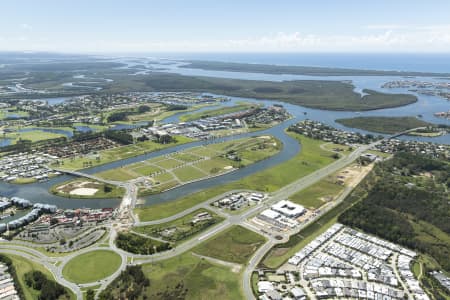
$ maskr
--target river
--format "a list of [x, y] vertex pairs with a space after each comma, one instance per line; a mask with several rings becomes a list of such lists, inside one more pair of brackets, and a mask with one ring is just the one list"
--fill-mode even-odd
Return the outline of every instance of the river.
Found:
[[[365, 131], [349, 128], [335, 122], [336, 119], [358, 116], [411, 116], [422, 115], [425, 121], [450, 125], [450, 121], [438, 118], [433, 115], [436, 111], [447, 111], [450, 107], [449, 102], [441, 98], [434, 96], [423, 95], [407, 91], [407, 89], [384, 89], [380, 86], [387, 81], [403, 79], [397, 76], [320, 76], [278, 75], [271, 74], [236, 72], [207, 71], [198, 69], [178, 68], [183, 63], [163, 64], [156, 64], [154, 59], [148, 60], [144, 60], [135, 64], [146, 64], [154, 69], [163, 67], [163, 71], [189, 75], [208, 76], [230, 78], [278, 81], [287, 80], [345, 80], [352, 81], [357, 92], [366, 88], [388, 93], [400, 93], [405, 92], [414, 94], [419, 98], [416, 103], [401, 107], [361, 112], [337, 111], [329, 111], [307, 108], [282, 102], [231, 97], [231, 101], [220, 104], [223, 105], [233, 105], [240, 101], [262, 103], [266, 105], [281, 104], [292, 114], [294, 118], [277, 126], [263, 131], [222, 138], [219, 141], [224, 141], [259, 134], [272, 135], [278, 138], [283, 144], [281, 152], [267, 159], [225, 175], [192, 183], [155, 195], [145, 197], [146, 204], [154, 204], [174, 200], [182, 196], [207, 188], [220, 185], [237, 180], [283, 162], [291, 158], [299, 151], [300, 147], [296, 141], [285, 134], [284, 129], [290, 125], [306, 118], [320, 121], [340, 129], [369, 133]], [[54, 204], [61, 208], [96, 207], [116, 207], [121, 199], [71, 199], [52, 195], [48, 191], [51, 186], [73, 178], [71, 176], [63, 175], [45, 182], [25, 185], [17, 185], [0, 182], [1, 195], [22, 197], [34, 202], [41, 202]], [[123, 160], [84, 170], [84, 172], [91, 174], [110, 169], [203, 144], [204, 140], [189, 143]], [[410, 137], [400, 137], [404, 139], [410, 139], [450, 144], [450, 134], [434, 138]], [[171, 123], [178, 122], [180, 116], [191, 112], [181, 112], [165, 119], [164, 123]], [[416, 79], [426, 81], [439, 81], [444, 80], [426, 77]], [[200, 110], [212, 109], [210, 107], [205, 107]], [[133, 63], [127, 64], [130, 68]]]

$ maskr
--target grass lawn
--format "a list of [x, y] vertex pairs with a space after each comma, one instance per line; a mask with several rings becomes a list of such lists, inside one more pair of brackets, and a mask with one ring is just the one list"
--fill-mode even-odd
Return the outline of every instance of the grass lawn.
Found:
[[33, 142], [57, 138], [65, 136], [66, 135], [54, 133], [41, 131], [42, 130], [31, 130], [33, 131], [21, 132], [17, 132], [9, 133], [5, 135], [5, 138], [13, 139], [12, 143], [15, 144], [20, 139], [25, 140], [29, 140]]
[[198, 160], [200, 157], [196, 155], [190, 154], [192, 153], [184, 152], [180, 152], [173, 155], [172, 154], [172, 158], [186, 162], [190, 162]]
[[193, 140], [189, 138], [182, 136], [176, 136], [177, 143], [162, 144], [151, 141], [138, 142], [137, 144], [123, 146], [101, 151], [99, 150], [100, 160], [86, 156], [74, 158], [68, 158], [63, 160], [64, 164], [62, 168], [72, 170], [79, 170], [84, 168], [83, 163], [87, 162], [91, 162], [92, 166], [96, 166], [127, 158], [128, 158], [156, 151], [175, 146], [176, 145], [192, 142]]
[[153, 205], [135, 210], [141, 221], [149, 221], [171, 216], [197, 204], [205, 201], [213, 197], [234, 189], [250, 189], [268, 192], [272, 192], [333, 162], [332, 153], [326, 150], [321, 149], [320, 146], [323, 142], [305, 137], [295, 133], [288, 133], [302, 144], [302, 150], [291, 159], [278, 165], [254, 174], [248, 176], [240, 180], [223, 185], [211, 188], [165, 203]]
[[290, 200], [294, 202], [302, 205], [308, 208], [317, 208], [321, 206], [326, 203], [325, 198], [329, 198], [332, 200], [334, 200], [344, 188], [344, 186], [339, 185], [333, 182], [332, 178], [327, 177], [299, 192], [289, 197]]
[[191, 166], [186, 166], [181, 168], [173, 170], [174, 173], [181, 181], [186, 182], [198, 179], [205, 177], [205, 173]]
[[140, 166], [138, 167], [134, 167], [132, 170], [137, 173], [138, 173], [143, 176], [148, 176], [153, 173], [155, 173], [161, 171], [161, 168], [156, 167], [156, 166], [144, 164], [145, 163], [140, 163]]
[[219, 300], [232, 300], [244, 298], [241, 291], [240, 281], [241, 273], [235, 273], [227, 267], [214, 264], [194, 256], [190, 253], [186, 253], [167, 260], [142, 265], [143, 271], [150, 280], [151, 287], [148, 291], [148, 299], [160, 300], [167, 299], [206, 300], [212, 299]]
[[[92, 199], [109, 198], [119, 198], [124, 195], [125, 189], [117, 186], [107, 184], [89, 179], [74, 179], [76, 180], [67, 181], [53, 186], [49, 189], [53, 194], [58, 195], [64, 197], [68, 197]], [[70, 194], [71, 191], [81, 185], [86, 188], [94, 188], [98, 190], [95, 194], [87, 196], [73, 195]], [[110, 189], [106, 189], [107, 186]]]
[[[53, 276], [44, 266], [24, 258], [20, 256], [5, 254], [5, 256], [9, 257], [12, 261], [17, 273], [19, 284], [22, 288], [26, 300], [31, 300], [38, 299], [40, 292], [32, 288], [27, 286], [24, 279], [24, 275], [29, 272], [34, 271], [39, 271], [45, 274], [50, 280], [55, 280]], [[70, 295], [70, 299], [76, 299], [76, 297], [70, 290], [66, 288], [67, 293]]]
[[[179, 243], [187, 239], [189, 239], [199, 234], [207, 229], [211, 226], [215, 225], [224, 220], [223, 218], [212, 212], [208, 210], [204, 209], [200, 209], [187, 215], [172, 221], [156, 225], [150, 225], [146, 226], [134, 227], [133, 230], [134, 231], [158, 238], [161, 238], [170, 242]], [[202, 222], [200, 222], [195, 225], [191, 225], [191, 222], [196, 215], [203, 212], [207, 212], [211, 215], [212, 219]], [[173, 229], [176, 228], [175, 232], [169, 236], [165, 236], [161, 234], [163, 230], [168, 229]]]
[[340, 153], [350, 153], [351, 151], [351, 147], [344, 145], [337, 144], [333, 143], [330, 142], [330, 143], [323, 144], [323, 148], [331, 151], [338, 150], [339, 150]]
[[229, 160], [220, 157], [216, 157], [209, 160], [201, 161], [194, 165], [208, 174], [212, 174], [211, 175], [220, 173], [224, 171], [224, 167], [229, 166], [233, 166], [233, 162]]
[[170, 158], [168, 158], [157, 162], [156, 164], [160, 167], [164, 169], [171, 169], [177, 166], [183, 164], [178, 161]]
[[174, 180], [174, 178], [170, 173], [166, 172], [161, 174], [160, 174], [154, 177], [155, 181], [160, 182], [165, 182], [169, 181]]
[[12, 181], [15, 184], [24, 184], [33, 183], [37, 181], [35, 178], [32, 177], [28, 178], [20, 177]]
[[111, 275], [120, 267], [121, 259], [119, 255], [111, 251], [103, 250], [96, 250], [79, 255], [69, 261], [64, 267], [62, 271], [64, 278], [75, 283], [88, 283], [97, 281]]
[[193, 252], [202, 255], [215, 258], [226, 261], [243, 264], [247, 263], [250, 258], [257, 249], [265, 242], [265, 238], [260, 235], [241, 226], [234, 226], [229, 229], [215, 236], [203, 243], [193, 249]]
[[95, 174], [98, 176], [104, 179], [109, 180], [122, 181], [126, 181], [137, 178], [140, 176], [127, 168], [117, 168], [109, 170], [105, 171]]

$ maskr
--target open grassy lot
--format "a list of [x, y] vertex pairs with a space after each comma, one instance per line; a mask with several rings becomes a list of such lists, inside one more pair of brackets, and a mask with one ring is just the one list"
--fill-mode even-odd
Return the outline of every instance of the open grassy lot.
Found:
[[191, 166], [187, 166], [179, 169], [176, 169], [173, 171], [175, 175], [179, 179], [184, 182], [187, 182], [193, 180], [199, 179], [205, 177], [206, 174], [200, 170]]
[[170, 181], [175, 180], [172, 174], [167, 172], [166, 173], [162, 173], [154, 177], [155, 181], [158, 182], [166, 182]]
[[234, 189], [250, 189], [268, 192], [272, 192], [331, 163], [334, 159], [331, 157], [332, 153], [319, 147], [323, 142], [318, 140], [314, 140], [295, 133], [288, 133], [302, 144], [302, 150], [291, 159], [278, 165], [244, 178], [238, 181], [219, 186], [201, 191], [167, 203], [159, 204], [137, 209], [136, 212], [142, 221], [153, 220], [170, 216], [213, 197]]
[[140, 175], [127, 168], [117, 168], [105, 171], [95, 174], [98, 176], [104, 179], [108, 180], [123, 181], [127, 181], [133, 179], [138, 178]]
[[228, 107], [223, 107], [215, 109], [208, 110], [184, 115], [180, 117], [181, 122], [182, 121], [191, 121], [203, 118], [213, 117], [216, 116], [232, 113], [245, 110], [252, 108], [257, 107], [257, 105], [250, 103], [242, 103], [240, 104]]
[[[45, 274], [48, 279], [55, 280], [51, 273], [42, 265], [36, 263], [19, 256], [7, 254], [6, 256], [10, 258], [16, 270], [19, 283], [24, 293], [25, 300], [33, 300], [38, 299], [40, 292], [30, 287], [29, 288], [25, 282], [24, 275], [29, 272], [34, 271], [39, 271]], [[76, 299], [76, 297], [69, 289], [65, 289], [70, 296], [70, 298], [60, 298], [63, 299]]]
[[119, 267], [121, 263], [121, 259], [119, 255], [111, 251], [101, 250], [97, 250], [82, 254], [72, 259], [65, 265], [62, 271], [64, 278], [75, 283], [87, 283], [96, 281], [104, 278], [114, 273]]
[[196, 162], [196, 167], [202, 170], [207, 174], [215, 175], [224, 171], [224, 167], [231, 166], [239, 166], [234, 162], [221, 157], [215, 157], [215, 158], [198, 162], [197, 164]]
[[374, 132], [390, 134], [395, 133], [401, 132], [409, 129], [428, 126], [433, 124], [426, 122], [415, 117], [354, 117], [356, 118], [338, 119], [335, 121], [345, 126]]
[[21, 132], [17, 132], [9, 133], [4, 136], [6, 138], [13, 139], [12, 144], [16, 143], [19, 139], [25, 140], [29, 140], [33, 142], [51, 139], [57, 138], [65, 136], [66, 135], [54, 133], [41, 131], [42, 130], [31, 130], [33, 131]]
[[[194, 212], [175, 220], [163, 224], [134, 227], [133, 231], [141, 233], [154, 237], [163, 239], [170, 242], [179, 243], [195, 236], [199, 234], [208, 228], [222, 221], [223, 218], [208, 210], [204, 209], [199, 209]], [[192, 220], [199, 214], [205, 212], [209, 213], [211, 219], [198, 222], [196, 224], [192, 224]]]
[[[240, 168], [271, 156], [279, 152], [281, 146], [280, 142], [271, 136], [266, 136], [262, 137], [252, 137], [201, 146], [196, 147], [175, 153], [153, 158], [142, 162], [132, 164], [98, 173], [97, 175], [107, 180], [126, 181], [144, 176], [149, 176], [147, 180], [153, 182], [152, 186], [148, 185], [142, 188], [142, 194], [150, 194], [160, 192], [172, 187], [188, 182], [226, 173], [234, 168]], [[207, 156], [200, 156], [200, 150], [207, 154]]]
[[[89, 179], [76, 179], [59, 184], [51, 187], [50, 191], [54, 194], [65, 197], [84, 198], [90, 199], [109, 198], [117, 198], [122, 197], [125, 191], [124, 189], [119, 187], [107, 184]], [[97, 191], [91, 195], [71, 194], [71, 192], [79, 188], [85, 188], [96, 189]]]
[[226, 261], [242, 264], [246, 264], [254, 252], [265, 242], [265, 238], [254, 232], [240, 226], [234, 226], [229, 229], [215, 236], [203, 243], [193, 249], [193, 252], [202, 255], [215, 258]]
[[92, 166], [96, 166], [119, 160], [140, 155], [143, 154], [156, 151], [167, 148], [177, 145], [187, 143], [192, 141], [192, 139], [181, 136], [176, 136], [176, 143], [162, 144], [151, 141], [138, 142], [138, 143], [131, 145], [123, 146], [115, 148], [102, 151], [99, 152], [100, 160], [86, 156], [74, 158], [70, 158], [64, 159], [64, 169], [74, 170], [78, 170], [83, 169], [83, 163], [89, 162], [92, 163]]
[[161, 300], [170, 299], [203, 300], [215, 299], [220, 300], [228, 300], [243, 299], [240, 284], [240, 278], [241, 274], [233, 272], [229, 267], [217, 265], [197, 257], [189, 253], [185, 253], [174, 258], [149, 264], [142, 265], [143, 270], [146, 276], [150, 279], [151, 285], [147, 295], [149, 299]]
[[197, 161], [201, 156], [196, 155], [189, 153], [183, 152], [179, 152], [181, 153], [176, 153], [172, 155], [172, 158], [178, 160], [180, 160], [184, 162], [190, 162]]
[[158, 161], [156, 164], [163, 169], [171, 169], [177, 166], [183, 164], [178, 161], [170, 158], [166, 158], [166, 159]]
[[294, 202], [302, 205], [308, 208], [318, 208], [327, 202], [327, 201], [332, 200], [344, 189], [344, 186], [336, 184], [333, 177], [328, 177], [289, 197], [290, 200]]
[[137, 165], [132, 168], [133, 171], [140, 174], [142, 176], [149, 176], [150, 174], [162, 171], [162, 169], [153, 165], [149, 165], [144, 163], [139, 163], [139, 166], [137, 166]]

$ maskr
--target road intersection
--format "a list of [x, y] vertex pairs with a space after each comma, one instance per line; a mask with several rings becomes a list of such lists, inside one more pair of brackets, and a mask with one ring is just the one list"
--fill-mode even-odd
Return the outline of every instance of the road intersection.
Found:
[[[242, 279], [244, 294], [246, 299], [254, 299], [251, 283], [251, 274], [264, 256], [275, 244], [286, 242], [292, 234], [296, 233], [339, 203], [351, 192], [352, 188], [346, 188], [334, 204], [330, 205], [319, 214], [287, 234], [266, 232], [249, 223], [248, 220], [278, 201], [286, 199], [290, 196], [306, 188], [352, 163], [364, 153], [383, 140], [371, 144], [359, 146], [351, 153], [343, 156], [331, 164], [293, 182], [270, 194], [268, 198], [264, 203], [256, 205], [245, 210], [238, 214], [231, 214], [210, 205], [214, 202], [233, 192], [241, 192], [242, 190], [229, 191], [208, 200], [169, 217], [152, 221], [140, 222], [133, 212], [137, 199], [138, 188], [134, 183], [126, 182], [107, 181], [88, 174], [63, 170], [59, 171], [81, 176], [124, 187], [126, 191], [119, 209], [119, 216], [118, 220], [108, 225], [107, 244], [101, 246], [97, 243], [68, 255], [54, 257], [48, 256], [32, 247], [42, 247], [42, 245], [29, 243], [25, 244], [4, 241], [0, 242], [0, 252], [17, 255], [44, 265], [53, 275], [57, 281], [74, 292], [78, 299], [82, 299], [82, 289], [99, 286], [96, 297], [129, 265], [145, 264], [168, 259], [179, 255], [195, 247], [201, 243], [234, 225], [239, 225], [265, 236], [267, 240], [254, 254], [244, 269]], [[207, 229], [200, 235], [190, 239], [170, 250], [149, 255], [133, 254], [118, 248], [115, 243], [118, 230], [135, 226], [155, 225], [172, 221], [196, 211], [201, 208], [211, 210], [222, 216], [225, 220]], [[65, 265], [74, 257], [81, 254], [97, 250], [109, 250], [119, 254], [122, 260], [120, 267], [112, 274], [100, 281], [84, 284], [75, 284], [63, 278], [62, 271]], [[404, 132], [388, 137], [387, 139], [406, 133]]]

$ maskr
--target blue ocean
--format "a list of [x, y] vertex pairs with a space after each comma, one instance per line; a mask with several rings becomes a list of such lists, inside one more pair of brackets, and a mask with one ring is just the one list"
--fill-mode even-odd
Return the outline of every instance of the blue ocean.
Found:
[[347, 53], [337, 53], [333, 54], [329, 53], [183, 53], [169, 54], [151, 54], [151, 56], [173, 59], [202, 60], [248, 63], [273, 64], [280, 65], [307, 66], [344, 68], [361, 69], [384, 70], [407, 71], [450, 73], [450, 53], [434, 54], [429, 53], [419, 54], [395, 54]]

